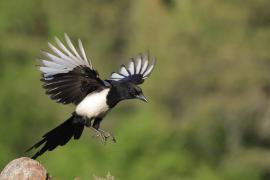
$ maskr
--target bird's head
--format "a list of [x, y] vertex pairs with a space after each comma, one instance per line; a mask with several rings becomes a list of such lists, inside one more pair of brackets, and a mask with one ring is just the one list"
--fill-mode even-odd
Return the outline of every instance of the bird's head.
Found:
[[144, 95], [141, 88], [138, 86], [132, 83], [125, 83], [124, 85], [123, 83], [121, 90], [123, 92], [121, 92], [123, 99], [136, 99], [143, 100], [141, 101], [147, 102], [147, 100]]
[[133, 84], [131, 84], [128, 88], [128, 92], [130, 97], [132, 98], [130, 99], [137, 99], [141, 100], [145, 102], [147, 102], [147, 100], [144, 95], [141, 88], [140, 87]]

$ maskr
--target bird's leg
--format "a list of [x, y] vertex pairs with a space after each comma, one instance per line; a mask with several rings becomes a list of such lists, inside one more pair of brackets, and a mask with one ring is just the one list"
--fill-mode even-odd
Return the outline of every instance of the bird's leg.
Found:
[[103, 144], [107, 144], [106, 143], [108, 137], [104, 135], [105, 134], [101, 132], [97, 129], [91, 126], [92, 127], [88, 127], [91, 128], [95, 133], [94, 137], [95, 136], [96, 137], [100, 137]]
[[93, 137], [100, 137], [101, 139], [103, 144], [105, 144], [107, 139], [107, 137], [103, 135], [99, 130], [98, 132], [98, 129], [92, 125], [92, 123], [93, 119], [86, 119], [85, 122], [85, 126], [93, 130], [95, 134], [94, 133]]
[[104, 130], [100, 128], [99, 127], [98, 131], [105, 135], [106, 139], [110, 137], [114, 143], [116, 143], [116, 139], [115, 138], [111, 133]]
[[98, 128], [100, 127], [100, 123], [102, 119], [98, 118], [97, 117], [94, 121], [93, 125], [90, 128], [94, 130], [96, 134], [97, 137], [101, 137], [103, 143], [105, 144], [108, 138], [112, 138], [112, 141], [115, 142], [116, 142], [116, 140], [114, 136], [110, 133], [105, 131], [105, 130]]

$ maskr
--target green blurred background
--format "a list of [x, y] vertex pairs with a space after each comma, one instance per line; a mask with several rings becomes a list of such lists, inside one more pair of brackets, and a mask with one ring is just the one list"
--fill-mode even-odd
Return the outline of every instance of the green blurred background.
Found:
[[0, 123], [0, 166], [1, 170], [12, 159], [32, 154], [23, 154], [25, 150], [35, 142], [46, 132], [68, 118], [75, 106], [58, 104], [46, 97], [39, 81], [40, 75], [35, 66], [41, 49], [48, 50], [46, 41], [53, 41], [54, 36], [62, 38], [65, 31], [74, 40], [81, 38], [85, 46], [88, 57], [92, 58], [94, 66], [103, 78], [109, 77], [112, 70], [118, 70], [121, 63], [127, 63], [129, 58], [147, 50], [159, 60], [153, 74], [142, 87], [149, 101], [148, 105], [137, 100], [122, 102], [106, 117], [101, 126], [105, 129], [114, 133], [118, 141], [116, 144], [108, 143], [105, 147], [99, 140], [92, 138], [92, 130], [86, 129], [80, 141], [72, 141], [67, 145], [45, 154], [39, 159], [55, 179], [72, 179], [76, 177], [83, 179], [92, 179], [93, 175], [104, 176], [109, 172], [120, 180], [155, 180], [159, 179], [178, 180], [249, 180], [270, 179], [270, 19], [270, 0], [154, 0], [57, 0], [0, 0]]

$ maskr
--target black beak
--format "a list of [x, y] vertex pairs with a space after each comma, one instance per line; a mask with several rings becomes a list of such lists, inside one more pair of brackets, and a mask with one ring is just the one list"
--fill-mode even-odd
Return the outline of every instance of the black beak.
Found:
[[136, 98], [141, 100], [147, 103], [148, 102], [144, 95], [142, 93], [138, 95], [137, 94]]

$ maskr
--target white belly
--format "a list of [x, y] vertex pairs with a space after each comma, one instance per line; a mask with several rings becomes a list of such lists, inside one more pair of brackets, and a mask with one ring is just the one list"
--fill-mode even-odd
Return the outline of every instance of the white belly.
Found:
[[95, 92], [88, 95], [83, 99], [83, 101], [78, 104], [75, 111], [79, 115], [88, 117], [90, 119], [97, 117], [101, 117], [105, 116], [105, 115], [109, 109], [108, 105], [106, 103], [106, 97], [109, 91], [109, 87], [108, 89], [105, 89], [99, 92]]

